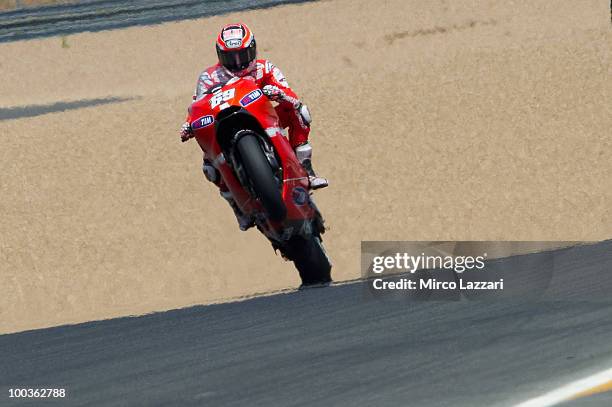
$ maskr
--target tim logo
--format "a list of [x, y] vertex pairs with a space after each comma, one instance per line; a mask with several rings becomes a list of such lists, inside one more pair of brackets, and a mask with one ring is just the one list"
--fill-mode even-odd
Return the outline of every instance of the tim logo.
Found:
[[240, 104], [244, 107], [252, 103], [258, 99], [263, 95], [263, 92], [258, 89], [251, 92], [245, 96], [240, 100]]
[[191, 125], [192, 129], [198, 129], [209, 126], [210, 125], [214, 122], [214, 118], [210, 115], [206, 115], [206, 116], [201, 117], [193, 122], [192, 123]]

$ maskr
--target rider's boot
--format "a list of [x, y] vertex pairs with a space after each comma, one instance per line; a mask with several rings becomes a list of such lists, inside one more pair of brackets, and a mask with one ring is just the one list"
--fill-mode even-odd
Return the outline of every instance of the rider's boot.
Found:
[[240, 230], [245, 231], [254, 225], [254, 219], [250, 216], [245, 215], [240, 209], [236, 203], [231, 193], [221, 181], [219, 172], [213, 165], [209, 159], [205, 158], [204, 160], [202, 169], [205, 176], [208, 180], [216, 185], [220, 188], [220, 195], [228, 202], [236, 217], [239, 225]]
[[314, 190], [326, 187], [329, 185], [327, 179], [322, 177], [317, 176], [313, 169], [311, 160], [312, 156], [312, 148], [309, 142], [307, 142], [301, 145], [300, 145], [295, 148], [295, 152], [298, 159], [307, 173], [308, 174], [311, 188]]
[[254, 226], [254, 218], [248, 215], [244, 214], [235, 201], [230, 191], [226, 190], [226, 191], [221, 190], [220, 193], [223, 198], [227, 201], [234, 212], [239, 225], [240, 231], [245, 231]]

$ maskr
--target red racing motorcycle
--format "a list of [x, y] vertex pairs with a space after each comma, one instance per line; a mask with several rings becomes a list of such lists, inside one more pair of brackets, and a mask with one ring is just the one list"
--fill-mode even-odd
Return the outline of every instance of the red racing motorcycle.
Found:
[[322, 243], [322, 236], [325, 231], [324, 221], [311, 196], [309, 178], [279, 126], [278, 117], [271, 102], [251, 78], [240, 78], [236, 77], [211, 89], [200, 99], [190, 106], [188, 120], [198, 143], [213, 163], [243, 213], [253, 215], [257, 229], [268, 238], [275, 250], [280, 252], [284, 258], [294, 262], [304, 286], [331, 282], [331, 262]]

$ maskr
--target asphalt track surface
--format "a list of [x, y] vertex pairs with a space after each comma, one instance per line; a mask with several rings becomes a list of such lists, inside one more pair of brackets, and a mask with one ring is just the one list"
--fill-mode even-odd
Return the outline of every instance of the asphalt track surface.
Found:
[[[549, 296], [531, 301], [409, 301], [392, 298], [371, 299], [363, 282], [280, 294], [231, 303], [195, 307], [138, 317], [108, 320], [0, 336], [0, 405], [99, 405], [314, 406], [480, 406], [513, 405], [576, 379], [612, 366], [612, 301], [607, 294], [612, 284], [612, 240], [596, 244], [555, 251], [555, 274]], [[65, 387], [69, 398], [59, 401], [32, 401], [8, 399], [8, 387]], [[566, 405], [611, 405], [610, 392]]]
[[137, 25], [147, 25], [186, 19], [198, 18], [244, 10], [272, 7], [284, 4], [301, 3], [314, 0], [162, 0], [83, 0], [75, 4], [20, 9], [0, 13], [0, 42], [20, 40], [55, 35], [64, 35], [87, 31], [93, 32]]

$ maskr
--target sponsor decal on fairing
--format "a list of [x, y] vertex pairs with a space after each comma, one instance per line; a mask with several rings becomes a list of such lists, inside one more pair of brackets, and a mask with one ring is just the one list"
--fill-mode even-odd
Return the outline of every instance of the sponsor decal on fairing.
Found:
[[240, 100], [240, 104], [244, 107], [252, 103], [258, 99], [263, 95], [263, 92], [258, 89], [251, 92], [245, 96]]
[[308, 201], [309, 194], [308, 193], [304, 188], [300, 187], [297, 187], [293, 189], [292, 193], [292, 197], [295, 204], [299, 206], [306, 204]]
[[199, 118], [191, 123], [192, 130], [193, 129], [198, 129], [206, 127], [214, 123], [214, 117], [211, 115], [207, 115]]

